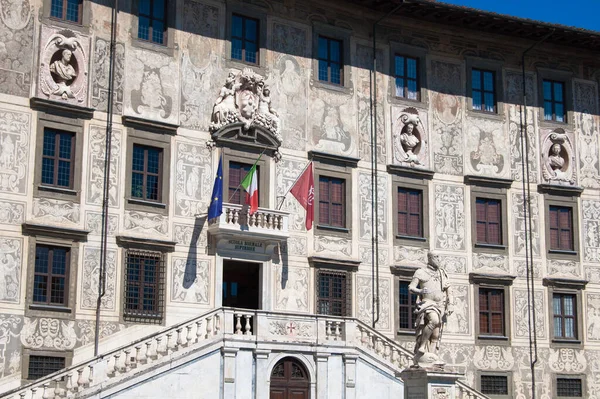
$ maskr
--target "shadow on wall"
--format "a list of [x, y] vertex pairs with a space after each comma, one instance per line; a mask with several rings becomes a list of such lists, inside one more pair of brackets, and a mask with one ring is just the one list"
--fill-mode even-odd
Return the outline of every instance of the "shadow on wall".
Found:
[[183, 288], [188, 289], [194, 284], [197, 276], [197, 265], [198, 243], [199, 240], [207, 219], [207, 215], [195, 218], [194, 228], [189, 246], [183, 282], [182, 284]]

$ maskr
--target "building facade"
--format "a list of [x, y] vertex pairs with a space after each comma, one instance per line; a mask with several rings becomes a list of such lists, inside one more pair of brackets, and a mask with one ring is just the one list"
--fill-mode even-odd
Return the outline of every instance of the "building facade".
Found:
[[[414, 271], [425, 264], [428, 250], [438, 251], [452, 283], [454, 311], [445, 324], [440, 352], [446, 364], [466, 376], [455, 392], [463, 397], [530, 398], [534, 377], [537, 398], [600, 397], [600, 155], [599, 132], [600, 34], [502, 16], [423, 0], [408, 1], [398, 6], [381, 1], [323, 2], [278, 1], [144, 0], [121, 2], [115, 38], [113, 123], [108, 177], [105, 168], [111, 44], [111, 6], [94, 0], [1, 0], [0, 6], [0, 391], [28, 397], [107, 396], [168, 397], [176, 390], [181, 397], [231, 398], [346, 397], [403, 397], [403, 384], [396, 374], [409, 365], [414, 343], [414, 298], [407, 289]], [[288, 191], [310, 161], [314, 170], [314, 225], [307, 231], [305, 210]], [[240, 183], [256, 163], [260, 210], [249, 216]], [[207, 212], [220, 159], [223, 164], [223, 215], [208, 221]], [[100, 358], [93, 357], [102, 255], [106, 256], [105, 285], [100, 307]], [[101, 246], [105, 176], [107, 185], [106, 250]], [[538, 360], [533, 377], [530, 366], [530, 344], [535, 337]], [[373, 52], [373, 23], [392, 10], [377, 28]], [[31, 383], [55, 371], [57, 378]], [[81, 364], [64, 375], [59, 370]]]

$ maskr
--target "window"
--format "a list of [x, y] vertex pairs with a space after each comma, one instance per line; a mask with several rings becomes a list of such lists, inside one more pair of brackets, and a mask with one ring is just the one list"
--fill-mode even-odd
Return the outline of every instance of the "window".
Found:
[[[243, 187], [241, 187], [241, 183], [253, 165], [231, 161], [230, 160], [229, 165], [228, 194], [227, 202], [242, 205], [246, 203], [246, 194]], [[256, 170], [259, 190], [260, 192], [260, 168], [257, 164]], [[260, 197], [259, 199], [259, 207], [260, 205]]]
[[495, 113], [496, 111], [495, 84], [495, 72], [477, 69], [473, 68], [471, 76], [472, 82], [471, 89], [472, 87], [472, 102], [474, 110]]
[[52, 0], [51, 3], [50, 15], [51, 17], [71, 22], [81, 23], [82, 7], [83, 0]]
[[41, 180], [42, 185], [51, 186], [70, 189], [73, 188], [73, 175], [75, 144], [75, 134], [45, 127], [43, 135], [42, 167]]
[[479, 288], [479, 333], [482, 335], [488, 335], [505, 336], [504, 319], [505, 321], [504, 310], [504, 289], [484, 288]]
[[131, 197], [143, 200], [150, 201], [160, 202], [162, 191], [161, 187], [162, 181], [162, 159], [163, 149], [140, 145], [133, 145], [131, 181]]
[[572, 207], [553, 206], [549, 206], [549, 221], [550, 243], [550, 250], [567, 251], [573, 251], [574, 249]]
[[508, 376], [486, 375], [481, 375], [481, 391], [483, 394], [494, 395], [508, 395]]
[[417, 237], [423, 237], [423, 222], [422, 218], [423, 212], [423, 192], [419, 190], [400, 188], [398, 188], [397, 205], [397, 216], [398, 230], [397, 234], [400, 236]]
[[560, 377], [556, 379], [556, 395], [559, 397], [583, 397], [582, 383], [582, 379], [578, 378], [560, 378]]
[[397, 55], [395, 57], [395, 78], [396, 96], [413, 100], [420, 100], [420, 94], [418, 76], [418, 60], [415, 58], [405, 56]]
[[66, 362], [64, 357], [52, 356], [48, 356], [30, 355], [29, 358], [28, 375], [27, 379], [32, 380], [36, 380], [45, 376], [53, 373], [65, 368]]
[[566, 122], [565, 103], [564, 95], [565, 93], [565, 83], [551, 80], [543, 80], [544, 111], [544, 119], [549, 121]]
[[319, 225], [342, 228], [346, 228], [345, 211], [345, 181], [344, 179], [325, 176], [319, 176]]
[[476, 198], [476, 225], [477, 243], [481, 244], [502, 245], [501, 204], [501, 200], [482, 198]]
[[259, 20], [234, 14], [231, 20], [232, 27], [231, 36], [231, 58], [254, 64], [258, 64], [259, 44]]
[[414, 331], [415, 313], [417, 297], [416, 294], [410, 293], [409, 288], [410, 282], [406, 281], [399, 281], [399, 298], [398, 302], [399, 310], [399, 321], [398, 330], [407, 330]]
[[138, 13], [138, 39], [139, 39], [159, 44], [165, 44], [166, 33], [167, 29], [167, 17], [166, 0], [139, 0]]
[[349, 277], [349, 273], [330, 270], [317, 270], [317, 312], [320, 314], [335, 316], [350, 316], [351, 292], [351, 281]]
[[342, 41], [322, 36], [318, 36], [318, 80], [338, 85], [343, 85], [343, 50]]
[[576, 312], [577, 306], [577, 300], [576, 295], [572, 294], [554, 293], [553, 296], [553, 309], [554, 331], [554, 338], [563, 339], [577, 339], [577, 316]]
[[34, 281], [33, 294], [32, 302], [36, 304], [67, 306], [68, 300], [68, 281], [70, 258], [70, 248], [56, 247], [41, 245], [36, 246]]
[[125, 278], [124, 318], [126, 321], [159, 323], [162, 321], [164, 302], [164, 269], [163, 255], [159, 252], [128, 250], [126, 255]]

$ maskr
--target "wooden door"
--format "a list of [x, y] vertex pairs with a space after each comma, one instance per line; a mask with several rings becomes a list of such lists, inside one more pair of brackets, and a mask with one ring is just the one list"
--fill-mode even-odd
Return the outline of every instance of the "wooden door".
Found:
[[310, 380], [307, 372], [303, 365], [295, 359], [290, 357], [286, 357], [278, 362], [273, 369], [270, 382], [270, 399], [309, 399]]

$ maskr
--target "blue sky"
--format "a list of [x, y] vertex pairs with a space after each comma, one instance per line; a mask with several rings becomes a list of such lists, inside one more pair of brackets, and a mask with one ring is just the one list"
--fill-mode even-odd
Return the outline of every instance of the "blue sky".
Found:
[[555, 23], [598, 31], [600, 31], [600, 0], [571, 0], [567, 1], [549, 0], [439, 0], [446, 3], [466, 6], [508, 15], [532, 19], [551, 23]]

